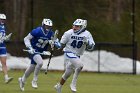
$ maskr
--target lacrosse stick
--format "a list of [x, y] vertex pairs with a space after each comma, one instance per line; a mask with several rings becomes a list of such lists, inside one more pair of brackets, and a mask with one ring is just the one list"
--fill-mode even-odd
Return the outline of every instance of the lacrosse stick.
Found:
[[[54, 49], [54, 45], [51, 45], [51, 54], [48, 61], [47, 67], [45, 71], [45, 74], [47, 74], [50, 62], [53, 55]], [[58, 31], [57, 29], [54, 34], [54, 37], [51, 39], [54, 41], [57, 39]]]
[[53, 55], [53, 51], [55, 50], [51, 50], [51, 56], [50, 54], [49, 59], [46, 70], [45, 69], [45, 74], [47, 74], [50, 62]]
[[[41, 55], [51, 55], [51, 53], [49, 51], [45, 51], [45, 54], [44, 52], [40, 53], [42, 52], [34, 52]], [[28, 52], [29, 52], [29, 50], [23, 49], [23, 51]]]

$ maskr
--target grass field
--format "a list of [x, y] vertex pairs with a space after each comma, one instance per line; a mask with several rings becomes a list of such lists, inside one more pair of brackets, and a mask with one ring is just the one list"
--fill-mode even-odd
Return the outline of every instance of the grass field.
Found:
[[[117, 74], [101, 73], [95, 73], [81, 72], [79, 78], [78, 77], [77, 91], [78, 89], [77, 93], [140, 93], [140, 75], [121, 74]], [[43, 71], [39, 73], [38, 87], [39, 85], [38, 89], [33, 89], [31, 86], [32, 75], [29, 77], [27, 81], [25, 87], [25, 91], [22, 93], [56, 93], [55, 89], [53, 87], [59, 80], [63, 72], [48, 72], [48, 73], [46, 76]], [[21, 91], [19, 89], [18, 81], [18, 77], [19, 77], [24, 73], [23, 69], [22, 71], [17, 71], [13, 70], [15, 71], [9, 71], [9, 75], [14, 77], [14, 79], [11, 83], [7, 84], [5, 84], [3, 80], [3, 75], [1, 71], [0, 75], [0, 93], [21, 93]], [[73, 77], [70, 77], [62, 89], [62, 93], [71, 93], [71, 91], [69, 87], [70, 82], [72, 78]]]

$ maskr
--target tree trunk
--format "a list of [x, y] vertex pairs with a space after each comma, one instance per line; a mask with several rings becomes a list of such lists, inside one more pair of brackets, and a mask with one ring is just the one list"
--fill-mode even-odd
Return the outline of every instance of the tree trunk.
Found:
[[27, 8], [28, 10], [27, 0], [22, 0], [21, 3], [21, 11], [20, 15], [21, 13], [20, 18], [20, 33], [19, 37], [20, 35], [20, 40], [23, 39], [23, 34], [24, 36], [26, 26], [27, 16]]
[[7, 19], [8, 31], [13, 33], [14, 37], [13, 36], [13, 40], [23, 40], [23, 36], [25, 32], [26, 24], [27, 18], [26, 20], [27, 16], [28, 3], [27, 1], [29, 0], [4, 0], [5, 7]]
[[109, 21], [116, 21], [116, 22], [120, 21], [121, 13], [122, 9], [123, 11], [122, 6], [122, 0], [109, 0], [109, 6], [108, 10], [107, 19]]

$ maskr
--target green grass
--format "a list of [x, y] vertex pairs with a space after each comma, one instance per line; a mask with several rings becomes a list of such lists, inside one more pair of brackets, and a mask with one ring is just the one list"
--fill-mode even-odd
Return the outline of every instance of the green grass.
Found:
[[[77, 88], [78, 92], [76, 93], [139, 93], [140, 91], [140, 75], [121, 74], [117, 74], [101, 73], [90, 73], [82, 72], [79, 77], [78, 79]], [[63, 72], [48, 72], [48, 73], [46, 76], [43, 71], [41, 73], [40, 71], [38, 83], [39, 88], [37, 89], [33, 89], [31, 86], [32, 74], [28, 79], [26, 83], [25, 88], [25, 89], [24, 93], [56, 93], [55, 89], [53, 87], [60, 79]], [[24, 71], [18, 71], [14, 70], [10, 71], [9, 70], [9, 75], [14, 77], [14, 79], [11, 83], [7, 84], [5, 84], [3, 80], [3, 75], [1, 71], [0, 75], [0, 93], [21, 93], [20, 89], [19, 91], [18, 79], [22, 74], [23, 76]], [[62, 93], [71, 93], [69, 86], [70, 82], [72, 78], [71, 76], [62, 88]]]

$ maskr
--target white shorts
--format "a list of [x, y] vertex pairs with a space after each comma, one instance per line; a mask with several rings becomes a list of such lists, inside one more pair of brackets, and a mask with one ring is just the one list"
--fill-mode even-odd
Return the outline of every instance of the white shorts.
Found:
[[64, 63], [65, 69], [73, 69], [81, 67], [83, 67], [83, 65], [81, 61], [79, 56], [78, 56], [73, 53], [64, 53]]

